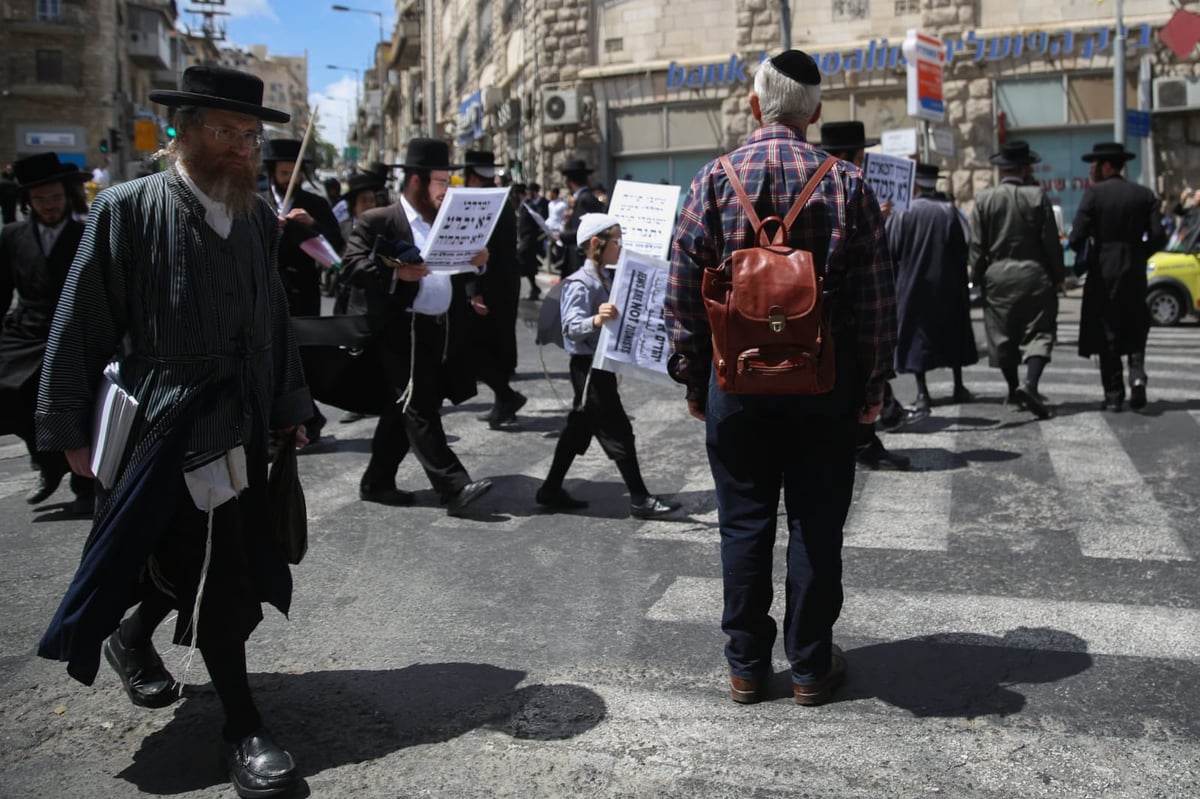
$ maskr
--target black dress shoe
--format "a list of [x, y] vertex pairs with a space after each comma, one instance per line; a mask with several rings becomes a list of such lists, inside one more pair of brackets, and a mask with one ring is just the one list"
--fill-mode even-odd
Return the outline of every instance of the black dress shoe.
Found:
[[571, 497], [562, 487], [550, 488], [543, 486], [536, 491], [535, 500], [539, 505], [558, 510], [575, 510], [588, 508], [589, 502]]
[[498, 428], [505, 424], [515, 421], [517, 412], [527, 403], [527, 397], [519, 392], [513, 392], [512, 397], [505, 401], [497, 401], [487, 418], [489, 425], [494, 429]]
[[407, 507], [413, 505], [414, 497], [412, 493], [400, 490], [393, 487], [373, 488], [365, 486], [360, 486], [360, 500], [393, 506]]
[[916, 398], [913, 404], [913, 409], [917, 411], [929, 412], [932, 404], [930, 397], [926, 394], [919, 394]]
[[856, 461], [860, 464], [874, 470], [881, 469], [892, 469], [900, 471], [907, 471], [912, 464], [908, 457], [888, 451], [876, 436], [874, 440], [856, 449]]
[[1050, 411], [1043, 399], [1036, 391], [1028, 386], [1023, 384], [1016, 389], [1015, 393], [1022, 405], [1040, 419], [1048, 419], [1051, 415]]
[[65, 472], [53, 471], [49, 472], [44, 469], [39, 471], [36, 486], [27, 493], [25, 501], [30, 504], [39, 504], [55, 493], [65, 475]]
[[640, 519], [653, 519], [681, 509], [681, 503], [665, 501], [653, 495], [649, 495], [642, 503], [631, 503], [630, 512], [632, 517]]
[[106, 641], [103, 648], [105, 658], [117, 673], [132, 703], [138, 706], [150, 708], [161, 708], [176, 702], [180, 696], [180, 687], [167, 670], [152, 643], [136, 649], [127, 648], [121, 643], [119, 627]]
[[972, 402], [974, 399], [974, 394], [964, 387], [966, 386], [956, 386], [952, 395], [952, 402], [956, 404], [964, 404]]
[[1145, 407], [1147, 403], [1146, 386], [1145, 381], [1139, 380], [1132, 383], [1130, 387], [1131, 390], [1129, 404], [1131, 409], [1139, 410]]
[[236, 743], [225, 742], [221, 751], [237, 794], [248, 799], [277, 796], [288, 791], [297, 780], [296, 766], [290, 754], [274, 740], [268, 731], [260, 728]]
[[1100, 404], [1100, 410], [1116, 413], [1121, 413], [1124, 409], [1124, 398], [1123, 393], [1117, 392], [1106, 392], [1105, 400]]
[[491, 489], [493, 483], [488, 479], [484, 479], [467, 484], [447, 502], [448, 513], [451, 517], [461, 515], [469, 505]]

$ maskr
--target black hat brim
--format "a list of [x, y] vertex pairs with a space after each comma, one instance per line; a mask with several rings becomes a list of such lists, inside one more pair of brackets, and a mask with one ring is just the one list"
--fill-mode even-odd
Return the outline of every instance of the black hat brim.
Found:
[[1124, 162], [1136, 159], [1136, 154], [1128, 151], [1124, 151], [1120, 153], [1098, 153], [1094, 152], [1083, 155], [1082, 160], [1089, 163], [1100, 161], [1120, 161]]
[[1037, 152], [1030, 150], [1027, 159], [1014, 160], [1007, 158], [1001, 153], [992, 154], [989, 158], [989, 163], [995, 166], [1006, 167], [1021, 166], [1030, 165], [1041, 162], [1042, 158]]
[[380, 183], [367, 185], [354, 188], [342, 194], [338, 199], [339, 202], [345, 202], [350, 206], [354, 197], [359, 194], [365, 191], [377, 192], [386, 188], [385, 184], [381, 182]]
[[18, 185], [21, 190], [26, 190], [45, 185], [56, 183], [68, 184], [75, 183], [85, 183], [92, 179], [92, 174], [79, 170], [64, 171], [57, 174], [48, 176], [27, 182], [19, 182]]
[[393, 168], [420, 170], [429, 170], [452, 171], [462, 169], [469, 165], [458, 164], [438, 165], [412, 164], [397, 163], [388, 165]]
[[857, 142], [821, 142], [813, 146], [829, 151], [842, 151], [864, 149], [878, 145], [881, 141], [872, 139], [867, 139]]
[[256, 117], [265, 121], [285, 123], [292, 119], [289, 113], [259, 105], [203, 94], [173, 90], [154, 90], [149, 93], [149, 99], [153, 102], [170, 107], [193, 106], [213, 108], [241, 113]]

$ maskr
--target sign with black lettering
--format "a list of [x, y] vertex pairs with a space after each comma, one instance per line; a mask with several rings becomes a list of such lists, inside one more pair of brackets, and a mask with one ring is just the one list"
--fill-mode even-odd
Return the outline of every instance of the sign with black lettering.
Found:
[[666, 372], [666, 364], [671, 352], [670, 338], [665, 325], [664, 305], [669, 268], [668, 261], [624, 248], [616, 268], [609, 300], [618, 308], [618, 319], [604, 322], [593, 363], [593, 368], [635, 376], [666, 384], [675, 385]]
[[865, 180], [872, 188], [880, 205], [891, 201], [893, 212], [899, 212], [907, 210], [911, 202], [916, 162], [910, 159], [877, 153], [867, 153], [864, 168]]

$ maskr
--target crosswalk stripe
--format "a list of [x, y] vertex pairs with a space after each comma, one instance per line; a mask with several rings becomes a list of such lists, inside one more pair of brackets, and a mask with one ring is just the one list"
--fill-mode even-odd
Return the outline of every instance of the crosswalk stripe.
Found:
[[1172, 524], [1169, 515], [1149, 490], [1134, 464], [1105, 419], [1099, 415], [1078, 414], [1072, 417], [1053, 419], [1041, 424], [1040, 429], [1057, 478], [1062, 487], [1062, 500], [1071, 513], [1082, 554], [1087, 557], [1169, 561], [1192, 559], [1186, 546]]
[[[1039, 392], [1048, 397], [1051, 406], [1063, 399], [1095, 401], [1097, 408], [1104, 395], [1097, 372], [1094, 383], [1070, 383], [1052, 380], [1044, 380], [1040, 383]], [[1150, 402], [1161, 400], [1184, 402], [1196, 399], [1200, 394], [1200, 389], [1163, 386], [1152, 375], [1148, 393]], [[968, 372], [965, 376], [965, 381], [969, 389], [976, 394], [989, 394], [995, 396], [1006, 396], [1007, 384], [997, 379], [982, 380], [974, 373]], [[930, 379], [927, 384], [935, 398], [950, 393], [954, 384], [949, 380], [937, 381]], [[938, 414], [941, 409], [935, 406], [934, 413]]]
[[[1191, 660], [1200, 659], [1200, 610], [1114, 603], [929, 592], [914, 592], [847, 586], [845, 603], [834, 636], [891, 640], [954, 633], [969, 633], [994, 636], [1006, 647], [1055, 651], [1080, 651], [1080, 640], [1089, 654]], [[678, 577], [646, 614], [653, 621], [719, 625], [722, 607], [722, 581], [717, 577]], [[782, 618], [782, 590], [776, 590], [772, 615]], [[1033, 627], [1041, 619], [1045, 627]]]
[[949, 542], [953, 469], [958, 431], [955, 423], [960, 416], [962, 405], [939, 409], [939, 418], [948, 426], [942, 431], [921, 435], [919, 449], [911, 453], [913, 471], [881, 473], [862, 470], [857, 475], [854, 500], [844, 529], [845, 545], [864, 548], [947, 551]]

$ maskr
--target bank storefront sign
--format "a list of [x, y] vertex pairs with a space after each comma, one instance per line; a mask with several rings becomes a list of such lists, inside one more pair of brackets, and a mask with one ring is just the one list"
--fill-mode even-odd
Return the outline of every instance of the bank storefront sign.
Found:
[[[959, 37], [944, 37], [948, 61], [963, 60], [979, 62], [1024, 57], [1076, 57], [1087, 59], [1110, 53], [1115, 39], [1115, 29], [1107, 27], [1084, 28], [1012, 33], [1004, 35], [986, 35], [974, 30], [966, 31]], [[886, 39], [872, 40], [857, 49], [812, 53], [823, 75], [830, 76], [838, 74], [907, 67], [907, 62], [901, 50], [902, 42], [893, 43]], [[672, 61], [667, 70], [666, 89], [689, 89], [748, 84], [755, 65], [770, 56], [764, 51], [757, 61], [733, 55], [727, 60], [694, 66], [684, 66]], [[1153, 42], [1153, 28], [1149, 23], [1126, 29], [1126, 53], [1150, 48]]]

